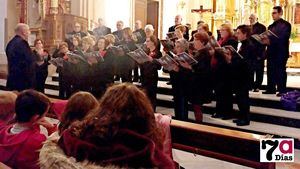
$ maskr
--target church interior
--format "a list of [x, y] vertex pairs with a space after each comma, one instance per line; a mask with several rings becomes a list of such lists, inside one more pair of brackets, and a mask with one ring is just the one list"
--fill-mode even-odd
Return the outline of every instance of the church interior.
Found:
[[[140, 19], [143, 28], [147, 25], [153, 25], [155, 36], [159, 39], [166, 39], [169, 27], [174, 25], [174, 18], [179, 14], [182, 18], [182, 24], [186, 25], [191, 36], [192, 30], [197, 30], [197, 22], [202, 21], [208, 25], [213, 37], [217, 37], [222, 24], [229, 23], [235, 28], [243, 24], [250, 25], [249, 18], [252, 14], [256, 14], [259, 22], [267, 27], [273, 23], [272, 14], [273, 6], [281, 6], [283, 10], [282, 18], [291, 24], [291, 34], [289, 40], [289, 57], [286, 64], [287, 78], [286, 87], [288, 91], [300, 91], [300, 0], [1, 0], [0, 11], [0, 93], [7, 90], [6, 85], [8, 73], [8, 63], [5, 50], [8, 43], [15, 35], [15, 26], [19, 23], [26, 23], [30, 29], [28, 40], [29, 47], [33, 48], [36, 39], [42, 39], [45, 44], [44, 48], [52, 54], [65, 39], [67, 34], [73, 31], [75, 22], [81, 25], [81, 31], [86, 33], [91, 32], [98, 27], [98, 19], [100, 18], [104, 21], [104, 25], [110, 28], [112, 32], [117, 30], [116, 21], [123, 21], [124, 27], [128, 27], [134, 30], [136, 21]], [[283, 107], [281, 98], [274, 95], [266, 95], [261, 92], [267, 88], [267, 67], [265, 66], [261, 90], [257, 92], [249, 91], [251, 124], [244, 126], [236, 126], [231, 119], [225, 120], [210, 117], [217, 109], [216, 97], [210, 103], [202, 104], [203, 118], [202, 124], [196, 124], [192, 106], [188, 104], [188, 121], [172, 120], [169, 128], [172, 147], [173, 160], [179, 164], [180, 168], [193, 169], [201, 168], [210, 169], [245, 169], [249, 168], [280, 169], [300, 169], [300, 95], [298, 101], [299, 110], [288, 110]], [[265, 138], [290, 138], [294, 140], [294, 162], [260, 162], [260, 140]], [[172, 93], [172, 86], [170, 82], [170, 74], [158, 69], [158, 76], [156, 102], [156, 112], [174, 117], [174, 99]], [[48, 75], [46, 79], [44, 93], [53, 100], [61, 99], [59, 95], [59, 74], [53, 64], [48, 66]], [[239, 107], [234, 98], [233, 113], [239, 113]], [[57, 119], [49, 117], [51, 122], [57, 123]], [[140, 82], [132, 82], [137, 86], [141, 86]]]

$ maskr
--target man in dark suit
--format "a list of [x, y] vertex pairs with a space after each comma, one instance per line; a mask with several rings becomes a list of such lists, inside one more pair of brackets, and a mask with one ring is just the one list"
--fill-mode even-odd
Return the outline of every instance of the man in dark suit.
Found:
[[32, 52], [27, 41], [28, 37], [30, 33], [29, 27], [27, 24], [19, 23], [16, 27], [15, 31], [16, 35], [13, 38], [8, 44], [6, 48], [6, 52], [8, 64], [8, 74], [6, 87], [10, 90], [14, 90], [21, 91], [27, 89], [34, 88], [35, 86], [35, 62], [32, 55]]
[[84, 32], [82, 31], [81, 30], [81, 25], [80, 24], [76, 22], [74, 25], [74, 30], [72, 32], [68, 33], [69, 35], [74, 36], [74, 35], [78, 36], [82, 39], [84, 37], [88, 35]]
[[[176, 15], [175, 20], [175, 25], [171, 26], [168, 31], [169, 32], [174, 32], [176, 27], [176, 26], [181, 25], [182, 19], [181, 15]], [[184, 38], [187, 40], [189, 40], [189, 30], [187, 26], [186, 28], [186, 32], [184, 34]]]
[[117, 30], [112, 33], [115, 37], [116, 38], [115, 43], [115, 45], [119, 45], [122, 40], [123, 42], [123, 30], [124, 22], [122, 21], [117, 21], [116, 26]]
[[146, 40], [146, 36], [145, 32], [142, 28], [142, 22], [139, 20], [138, 19], [135, 23], [135, 31], [133, 31], [133, 34], [136, 36], [137, 40], [137, 44], [141, 44], [145, 42]]
[[93, 30], [94, 37], [95, 35], [98, 40], [101, 36], [104, 36], [111, 33], [111, 29], [105, 26], [104, 23], [104, 22], [102, 18], [99, 18], [98, 21], [98, 27]]
[[[264, 70], [264, 66], [265, 54], [266, 46], [252, 39], [252, 41], [255, 47], [257, 56], [256, 55], [256, 60], [255, 60], [253, 73], [255, 73], [255, 78], [256, 76], [253, 86], [253, 90], [254, 92], [258, 92], [261, 85], [263, 81]], [[266, 31], [266, 27], [262, 24], [258, 22], [258, 19], [256, 15], [255, 14], [251, 14], [249, 18], [250, 24], [252, 28], [252, 32], [251, 35], [258, 34], [260, 34]], [[251, 83], [253, 80], [255, 79], [251, 79]]]
[[[144, 29], [142, 29], [142, 22], [140, 20], [136, 20], [135, 25], [135, 31], [133, 31], [133, 36], [134, 34], [137, 39], [137, 43], [136, 41], [137, 44], [141, 44], [145, 43], [146, 39], [146, 35]], [[134, 69], [134, 76], [133, 80], [134, 82], [138, 82], [139, 81], [139, 77], [138, 66], [137, 64]]]
[[269, 36], [269, 38], [264, 39], [264, 43], [268, 45], [267, 52], [267, 71], [268, 83], [266, 92], [263, 93], [267, 94], [276, 94], [276, 85], [279, 92], [276, 96], [282, 96], [286, 91], [286, 82], [287, 80], [286, 65], [289, 55], [289, 39], [291, 32], [291, 24], [281, 18], [283, 14], [283, 9], [279, 6], [273, 7], [272, 17], [274, 21], [267, 29], [271, 31], [277, 35], [277, 37], [273, 36]]

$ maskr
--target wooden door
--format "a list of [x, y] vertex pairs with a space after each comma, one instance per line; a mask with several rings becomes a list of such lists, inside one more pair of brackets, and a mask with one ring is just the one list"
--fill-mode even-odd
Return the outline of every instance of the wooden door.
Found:
[[[147, 19], [147, 0], [135, 0], [135, 21], [138, 20], [139, 20], [143, 23], [142, 24], [143, 29], [145, 25], [146, 25]], [[134, 21], [133, 25], [135, 23]]]
[[155, 30], [154, 34], [158, 37], [158, 27], [159, 11], [159, 2], [157, 1], [152, 0], [148, 0], [147, 7], [147, 24], [152, 24]]

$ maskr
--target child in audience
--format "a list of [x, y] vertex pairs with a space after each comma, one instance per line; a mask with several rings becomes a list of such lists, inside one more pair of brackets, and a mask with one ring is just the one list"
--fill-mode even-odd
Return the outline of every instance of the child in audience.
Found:
[[[69, 161], [73, 159], [61, 155], [62, 151], [62, 150], [57, 144], [58, 141], [60, 136], [59, 135], [63, 133], [64, 130], [68, 129], [71, 124], [75, 121], [80, 121], [92, 110], [98, 107], [100, 105], [99, 104], [96, 98], [91, 94], [87, 92], [78, 92], [73, 95], [70, 98], [66, 104], [66, 108], [65, 106], [64, 111], [59, 117], [60, 121], [59, 127], [59, 131], [54, 133], [45, 141], [40, 153], [39, 163], [41, 168], [60, 168], [61, 166], [65, 166], [65, 164], [60, 162], [65, 161]], [[50, 158], [53, 157], [57, 157], [61, 158], [62, 161], [61, 161], [57, 163], [52, 161], [52, 160], [56, 158]]]
[[16, 123], [9, 125], [0, 125], [0, 161], [6, 165], [12, 168], [16, 168], [33, 169], [40, 168], [37, 164], [38, 156], [39, 155], [38, 151], [42, 146], [42, 142], [46, 141], [46, 136], [40, 133], [40, 126], [44, 126], [48, 131], [48, 133], [54, 132], [52, 131], [56, 129], [56, 127], [45, 120], [44, 115], [48, 111], [50, 106], [50, 102], [48, 98], [43, 94], [33, 90], [25, 90], [19, 94], [16, 100], [15, 106], [16, 118]]
[[[130, 168], [174, 168], [174, 164], [170, 157], [163, 152], [163, 135], [156, 125], [154, 114], [150, 101], [144, 93], [132, 84], [125, 83], [110, 87], [100, 101], [100, 105], [95, 111], [91, 111], [82, 121], [73, 123], [70, 128], [63, 132], [58, 142], [56, 149], [51, 149], [56, 153], [40, 155], [44, 160], [40, 162], [41, 168], [45, 168], [49, 167], [54, 168], [66, 167], [73, 168], [112, 167], [117, 168], [121, 167]], [[75, 157], [69, 159], [67, 156]]]
[[17, 96], [17, 94], [13, 92], [7, 91], [2, 91], [4, 92], [0, 92], [0, 124], [3, 123], [7, 123], [7, 124], [11, 122], [14, 118], [15, 114], [15, 103]]
[[97, 108], [99, 104], [96, 98], [91, 94], [87, 92], [78, 92], [76, 93], [70, 97], [66, 106], [63, 113], [62, 114], [60, 119], [61, 119], [59, 126], [59, 132], [61, 133], [71, 125], [71, 123], [77, 120], [80, 121], [87, 115], [90, 110]]

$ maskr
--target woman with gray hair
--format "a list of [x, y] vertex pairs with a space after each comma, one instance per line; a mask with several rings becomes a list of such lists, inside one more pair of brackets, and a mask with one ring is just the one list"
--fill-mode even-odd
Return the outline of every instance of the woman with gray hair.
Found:
[[[150, 38], [150, 36], [154, 35], [154, 32], [155, 30], [153, 26], [154, 25], [148, 24], [145, 26], [145, 30], [146, 38]], [[161, 43], [159, 39], [157, 37], [158, 40], [157, 47], [156, 47], [159, 51], [161, 47]]]

